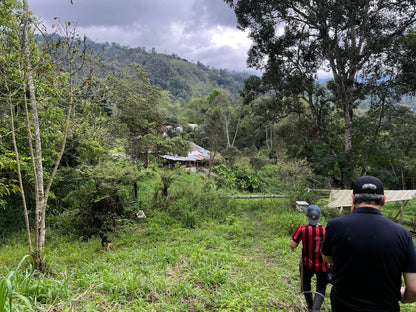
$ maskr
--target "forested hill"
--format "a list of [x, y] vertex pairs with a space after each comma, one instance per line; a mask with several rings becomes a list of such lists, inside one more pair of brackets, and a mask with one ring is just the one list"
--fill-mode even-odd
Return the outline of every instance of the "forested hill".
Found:
[[147, 51], [145, 47], [130, 48], [114, 43], [92, 43], [93, 50], [100, 54], [100, 58], [104, 65], [101, 69], [101, 74], [108, 72], [117, 71], [121, 69], [123, 65], [127, 65], [133, 62], [140, 64], [148, 75], [148, 78], [152, 84], [160, 85], [164, 90], [168, 90], [175, 100], [186, 101], [193, 97], [202, 97], [208, 95], [213, 88], [221, 88], [229, 91], [234, 95], [238, 96], [239, 92], [242, 88], [245, 80], [250, 74], [233, 72], [223, 69], [218, 69], [207, 66], [199, 62], [195, 64], [176, 55], [170, 55], [158, 53], [153, 49]]

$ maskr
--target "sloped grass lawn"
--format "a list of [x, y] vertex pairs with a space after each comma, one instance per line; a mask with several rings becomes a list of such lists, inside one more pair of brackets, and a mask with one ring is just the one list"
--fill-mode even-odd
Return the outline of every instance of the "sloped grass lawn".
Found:
[[[173, 224], [165, 224], [163, 216], [135, 223], [120, 225], [113, 243], [115, 252], [103, 252], [98, 238], [85, 242], [75, 241], [68, 237], [51, 237], [47, 240], [46, 259], [55, 276], [31, 276], [26, 270], [20, 270], [16, 279], [12, 283], [14, 288], [13, 311], [210, 311], [304, 311], [304, 301], [300, 291], [298, 268], [300, 247], [293, 253], [289, 247], [290, 235], [298, 225], [305, 222], [305, 216], [288, 208], [284, 201], [260, 200], [255, 203], [242, 200], [238, 212], [221, 223], [213, 222], [203, 224], [194, 229], [182, 228]], [[1, 278], [16, 267], [26, 248], [24, 244], [19, 242], [0, 247]], [[415, 311], [415, 305], [405, 305], [401, 311]], [[324, 311], [331, 311], [328, 297], [323, 305]]]

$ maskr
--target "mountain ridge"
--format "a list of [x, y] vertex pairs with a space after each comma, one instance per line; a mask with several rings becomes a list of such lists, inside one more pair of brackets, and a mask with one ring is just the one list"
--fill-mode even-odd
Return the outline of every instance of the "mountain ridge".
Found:
[[116, 43], [99, 43], [91, 42], [91, 46], [94, 51], [100, 51], [100, 59], [105, 66], [104, 73], [120, 70], [124, 66], [133, 63], [140, 64], [148, 76], [149, 81], [155, 85], [159, 85], [162, 89], [170, 92], [174, 100], [185, 102], [194, 97], [203, 97], [208, 95], [212, 89], [217, 88], [228, 90], [233, 96], [238, 97], [240, 91], [244, 86], [244, 81], [251, 75], [247, 73], [242, 73], [207, 66], [198, 61], [196, 64], [189, 61], [174, 54], [157, 53], [154, 48], [147, 51], [145, 47], [140, 47], [132, 48], [120, 45]]

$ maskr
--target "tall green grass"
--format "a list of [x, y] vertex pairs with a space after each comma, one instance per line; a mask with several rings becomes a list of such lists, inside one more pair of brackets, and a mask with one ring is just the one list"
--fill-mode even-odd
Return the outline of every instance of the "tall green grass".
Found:
[[[114, 252], [106, 252], [102, 250], [99, 236], [94, 236], [87, 242], [69, 234], [63, 236], [61, 231], [49, 228], [46, 242], [45, 259], [54, 275], [48, 275], [35, 272], [28, 257], [21, 258], [27, 248], [23, 235], [0, 247], [0, 311], [142, 311], [146, 312], [189, 311], [304, 311], [304, 300], [301, 293], [298, 268], [301, 252], [300, 247], [294, 251], [289, 248], [290, 237], [298, 226], [308, 221], [304, 213], [296, 211], [289, 199], [231, 199], [205, 183], [203, 178], [193, 180], [186, 173], [177, 179], [169, 191], [168, 205], [159, 208], [151, 205], [151, 196], [144, 194], [140, 195], [140, 207], [149, 216], [145, 219], [120, 220], [115, 230]], [[402, 305], [401, 311], [415, 311], [416, 304]], [[331, 311], [328, 297], [323, 304], [324, 311]], [[324, 225], [328, 218], [324, 213], [321, 221]], [[17, 268], [11, 272], [8, 267]]]
[[65, 295], [68, 291], [67, 279], [61, 276], [57, 278], [46, 278], [34, 270], [33, 261], [31, 257], [27, 255], [22, 258], [14, 270], [9, 270], [6, 266], [4, 269], [7, 273], [0, 283], [0, 312], [11, 311], [34, 311], [38, 306], [45, 305], [49, 305], [54, 303], [56, 299], [65, 297]]

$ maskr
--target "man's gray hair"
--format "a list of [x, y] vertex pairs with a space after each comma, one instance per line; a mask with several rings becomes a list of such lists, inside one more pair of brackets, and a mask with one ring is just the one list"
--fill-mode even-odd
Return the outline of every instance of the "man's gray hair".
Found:
[[382, 201], [383, 201], [384, 195], [378, 194], [358, 193], [360, 194], [354, 194], [356, 204], [365, 203], [379, 205], [381, 205]]

